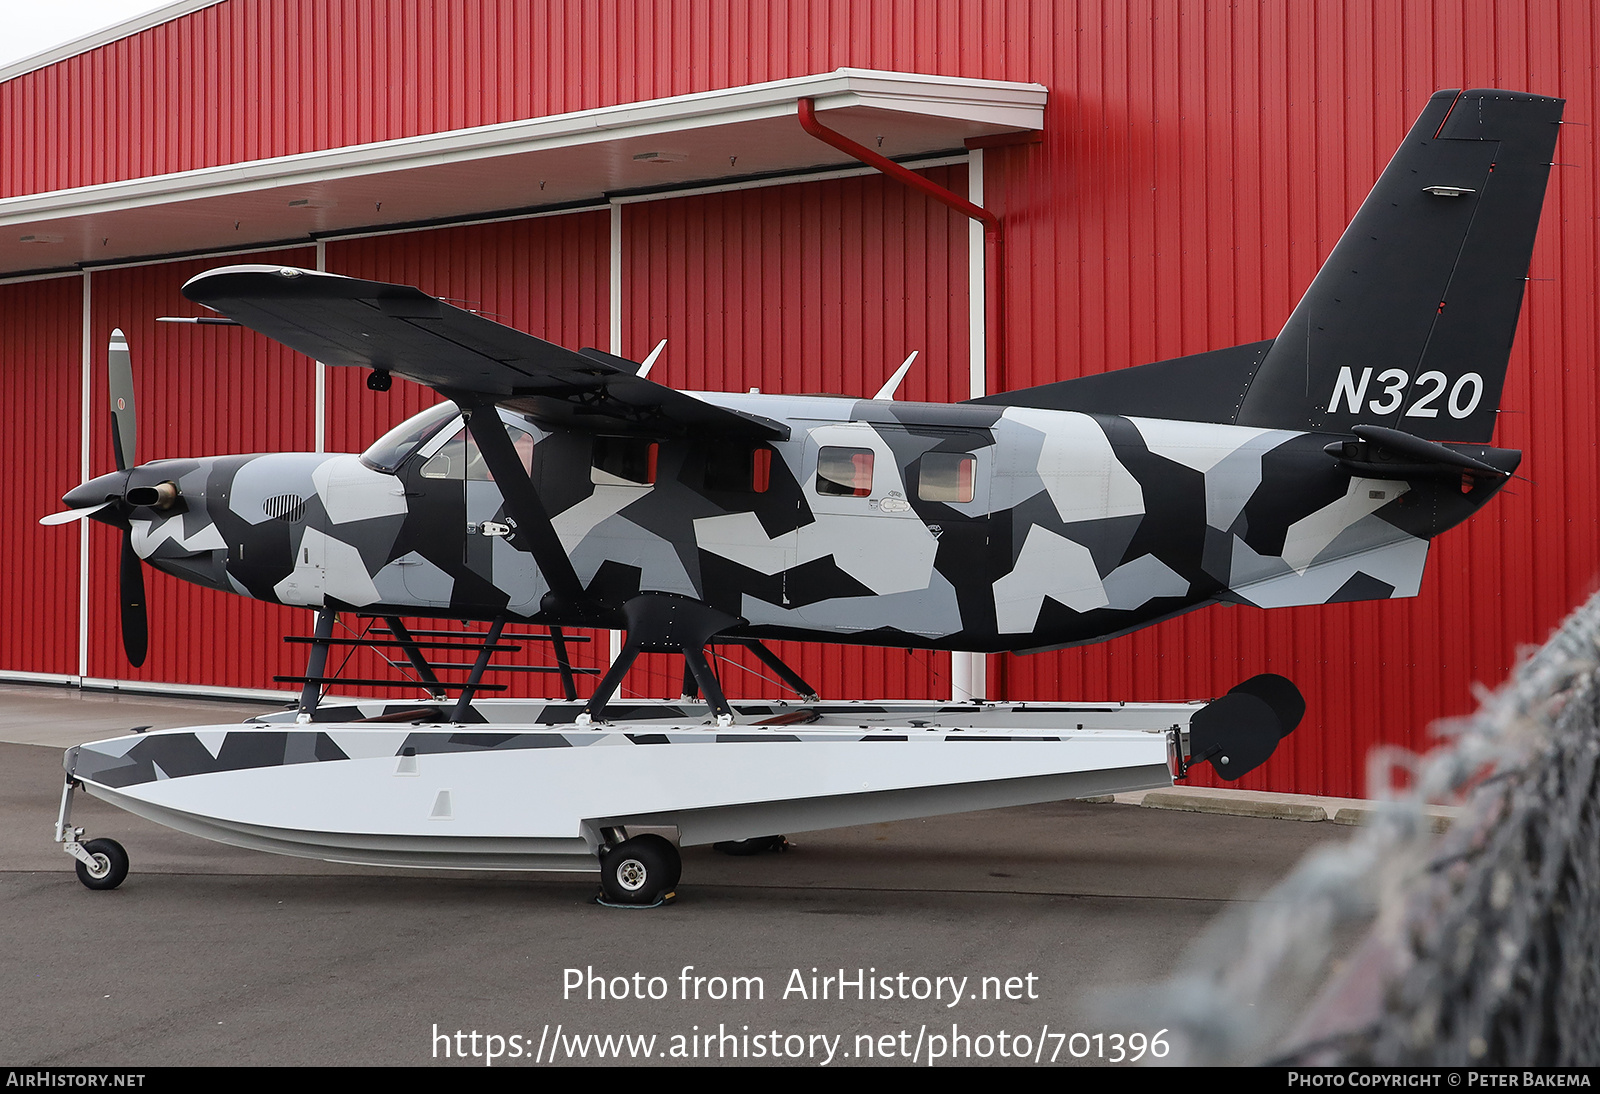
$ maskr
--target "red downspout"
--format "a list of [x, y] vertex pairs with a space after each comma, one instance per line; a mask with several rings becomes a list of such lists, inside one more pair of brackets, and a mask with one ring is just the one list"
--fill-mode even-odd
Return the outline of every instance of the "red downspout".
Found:
[[823, 125], [817, 120], [813, 99], [800, 97], [797, 104], [800, 124], [808, 134], [970, 218], [983, 223], [985, 240], [985, 268], [986, 392], [994, 390], [1003, 374], [1002, 301], [1002, 225], [997, 215], [936, 184], [901, 165]]
[[[995, 390], [1003, 374], [1002, 299], [1002, 225], [999, 217], [899, 164], [823, 125], [817, 121], [813, 99], [801, 97], [797, 102], [800, 125], [808, 134], [984, 225], [985, 252], [985, 393]], [[1004, 657], [997, 656], [990, 659], [989, 698], [1006, 694]]]

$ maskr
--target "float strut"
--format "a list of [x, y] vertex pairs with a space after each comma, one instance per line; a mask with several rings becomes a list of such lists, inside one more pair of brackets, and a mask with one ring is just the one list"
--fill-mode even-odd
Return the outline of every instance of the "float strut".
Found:
[[816, 702], [819, 697], [815, 689], [760, 641], [752, 639], [744, 642], [754, 655], [763, 663], [779, 675], [783, 682], [794, 691], [806, 702]]
[[306, 674], [297, 711], [297, 721], [303, 723], [310, 722], [320, 700], [322, 684], [317, 680], [324, 676], [332, 632], [337, 619], [337, 613], [331, 609], [325, 608], [318, 612], [314, 632], [313, 645], [308, 658]]
[[493, 649], [499, 638], [506, 620], [504, 615], [495, 618], [490, 627], [452, 713], [451, 720], [457, 723], [462, 722], [471, 708], [471, 701], [476, 692], [493, 653]]
[[733, 712], [705, 656], [705, 648], [715, 635], [745, 622], [696, 599], [677, 594], [652, 592], [638, 595], [622, 605], [627, 624], [625, 644], [577, 719], [580, 725], [603, 721], [605, 706], [640, 652], [679, 652], [685, 657], [687, 676], [693, 677], [719, 725], [732, 724]]
[[395, 640], [399, 642], [408, 659], [430, 693], [431, 697], [437, 701], [445, 699], [445, 695], [440, 682], [433, 669], [400, 619], [393, 616], [384, 616], [383, 622]]
[[560, 675], [564, 699], [570, 703], [578, 698], [574, 675], [569, 656], [564, 634], [561, 628], [552, 626], [549, 631]]

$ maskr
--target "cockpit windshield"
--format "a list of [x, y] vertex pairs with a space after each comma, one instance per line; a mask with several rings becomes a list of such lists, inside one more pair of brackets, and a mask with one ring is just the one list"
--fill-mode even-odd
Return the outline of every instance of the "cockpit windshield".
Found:
[[434, 433], [457, 417], [460, 411], [454, 402], [444, 401], [401, 423], [383, 435], [362, 454], [361, 461], [370, 468], [392, 474], [411, 452], [427, 441]]

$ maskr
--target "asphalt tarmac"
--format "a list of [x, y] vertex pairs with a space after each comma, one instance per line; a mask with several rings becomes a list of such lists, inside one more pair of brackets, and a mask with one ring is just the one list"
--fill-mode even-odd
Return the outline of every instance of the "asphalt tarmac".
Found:
[[335, 865], [230, 848], [168, 830], [78, 794], [73, 823], [124, 843], [133, 864], [127, 882], [111, 893], [85, 890], [52, 835], [62, 786], [61, 748], [128, 730], [242, 720], [263, 706], [0, 685], [0, 1066], [343, 1065], [547, 1066], [551, 1063], [737, 1063], [844, 1066], [868, 1063], [1106, 1063], [1159, 1052], [1158, 1029], [1130, 1026], [1115, 1003], [1129, 988], [1159, 982], [1187, 943], [1218, 914], [1268, 888], [1313, 847], [1350, 835], [1341, 825], [1072, 802], [812, 833], [790, 833], [790, 851], [738, 859], [689, 847], [676, 903], [657, 910], [625, 911], [596, 906], [593, 875], [418, 872]]

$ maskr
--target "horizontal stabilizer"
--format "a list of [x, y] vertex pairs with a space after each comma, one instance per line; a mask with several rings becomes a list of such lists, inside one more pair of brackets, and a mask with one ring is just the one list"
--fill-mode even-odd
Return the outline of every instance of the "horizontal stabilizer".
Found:
[[1324, 449], [1336, 458], [1344, 469], [1353, 474], [1377, 478], [1455, 477], [1465, 475], [1477, 480], [1502, 481], [1510, 476], [1520, 463], [1520, 451], [1476, 446], [1448, 446], [1383, 426], [1357, 425], [1351, 428], [1358, 440], [1333, 442]]

